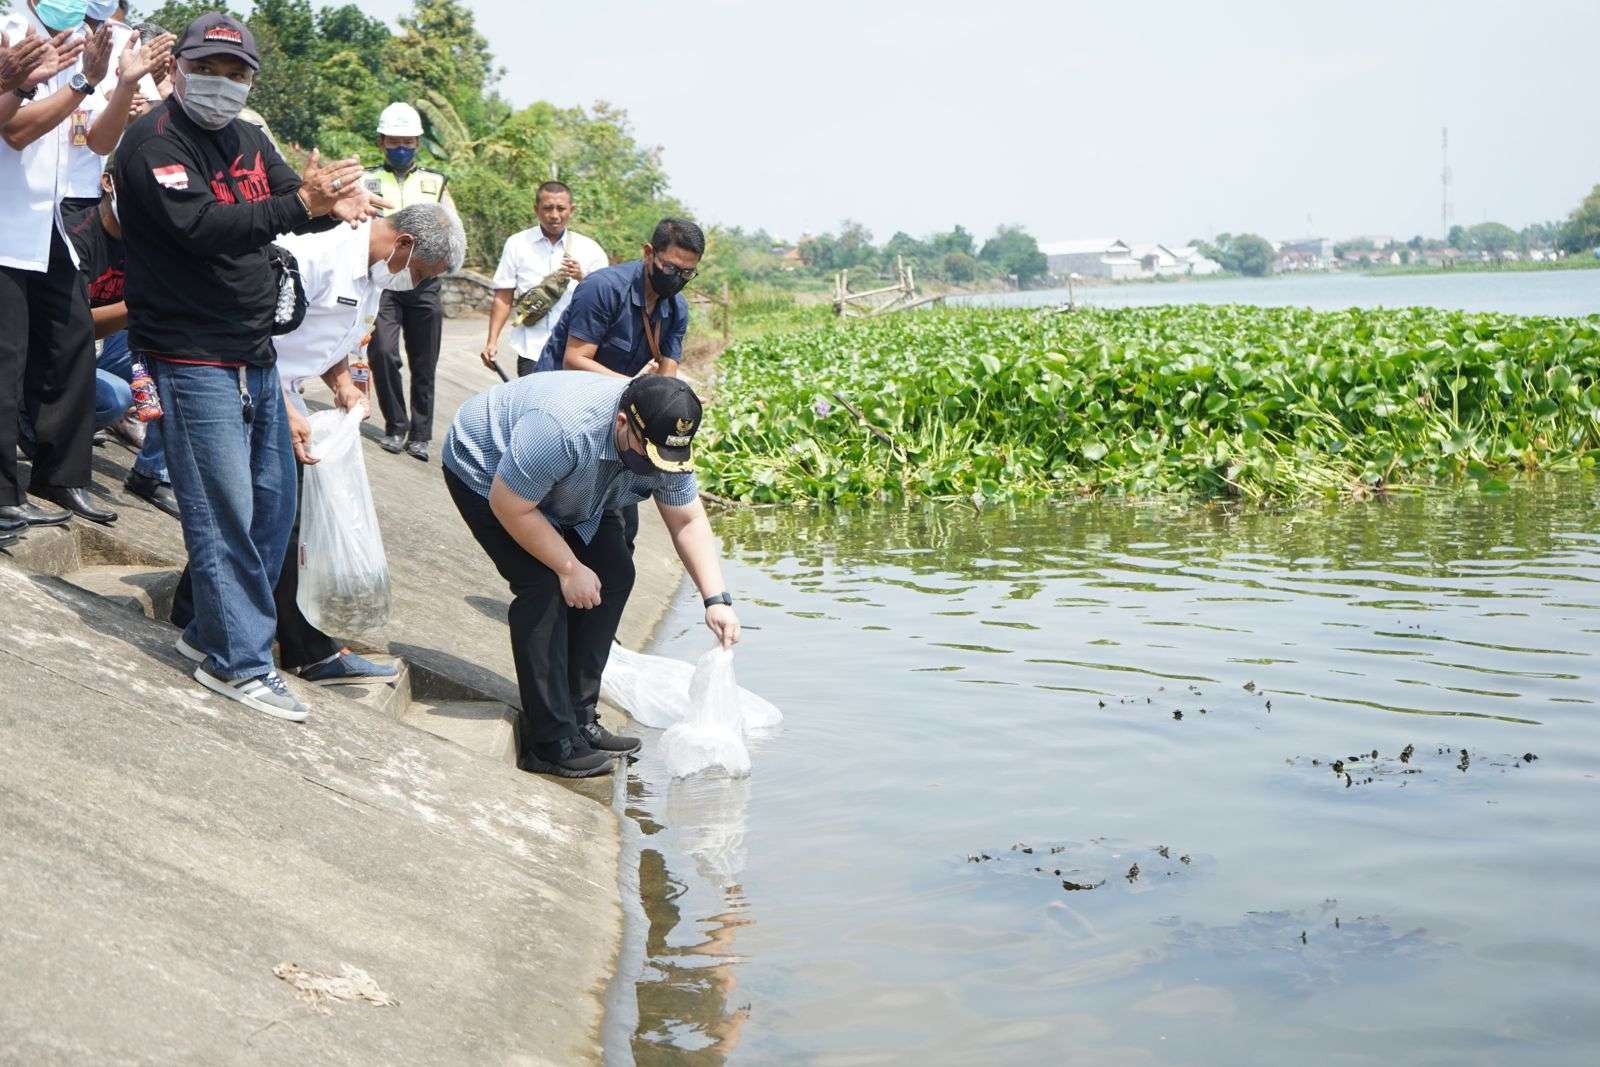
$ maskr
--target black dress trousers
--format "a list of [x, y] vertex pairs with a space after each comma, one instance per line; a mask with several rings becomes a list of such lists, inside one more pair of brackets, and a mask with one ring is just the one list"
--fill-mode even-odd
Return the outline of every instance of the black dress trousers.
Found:
[[34, 434], [32, 480], [35, 485], [77, 489], [90, 483], [95, 392], [95, 361], [93, 331], [86, 287], [58, 230], [52, 230], [48, 269], [42, 272], [0, 267], [0, 505], [15, 505], [24, 501], [16, 459], [19, 419], [26, 419]]
[[[443, 317], [440, 281], [434, 277], [408, 292], [385, 292], [381, 298], [368, 354], [379, 407], [384, 417], [386, 435], [408, 437], [410, 441], [429, 442], [432, 437], [436, 371], [441, 345]], [[408, 413], [401, 354], [402, 336], [410, 369], [411, 405]]]
[[599, 698], [601, 677], [636, 575], [618, 511], [606, 512], [589, 545], [568, 531], [564, 537], [579, 561], [595, 572], [601, 583], [601, 605], [592, 609], [568, 608], [562, 596], [557, 575], [518, 544], [494, 516], [488, 501], [447, 469], [444, 473], [449, 491], [467, 525], [510, 586], [514, 598], [509, 611], [510, 634], [521, 704], [517, 733], [519, 756], [527, 756], [531, 745], [577, 736], [578, 727], [594, 720]]

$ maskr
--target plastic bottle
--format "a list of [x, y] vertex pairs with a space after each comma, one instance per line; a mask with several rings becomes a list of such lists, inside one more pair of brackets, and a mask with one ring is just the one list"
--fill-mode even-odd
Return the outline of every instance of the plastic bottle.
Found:
[[141, 359], [133, 357], [131, 364], [131, 386], [137, 420], [146, 423], [162, 418], [163, 410], [155, 382]]

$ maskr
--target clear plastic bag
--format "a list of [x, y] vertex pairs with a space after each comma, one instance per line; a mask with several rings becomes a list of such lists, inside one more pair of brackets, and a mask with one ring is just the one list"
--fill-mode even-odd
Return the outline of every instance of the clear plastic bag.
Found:
[[688, 687], [688, 716], [668, 729], [659, 743], [664, 762], [672, 777], [685, 777], [718, 767], [735, 777], [747, 775], [751, 767], [738, 688], [734, 678], [731, 651], [718, 646], [701, 656]]
[[389, 621], [391, 596], [389, 571], [360, 446], [361, 408], [348, 412], [332, 409], [311, 413], [311, 453], [319, 461], [304, 468], [300, 523], [298, 605], [312, 625], [331, 635], [346, 636], [377, 631]]
[[[611, 649], [602, 679], [601, 695], [607, 702], [624, 711], [642, 725], [665, 730], [687, 718], [691, 710], [690, 687], [697, 667], [684, 661], [634, 652], [615, 644]], [[782, 714], [773, 704], [745, 689], [737, 688], [737, 700], [746, 732], [756, 736], [781, 724]]]

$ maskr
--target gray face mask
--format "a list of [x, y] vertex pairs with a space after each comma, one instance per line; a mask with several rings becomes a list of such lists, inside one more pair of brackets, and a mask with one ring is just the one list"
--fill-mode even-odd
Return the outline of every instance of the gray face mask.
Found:
[[190, 118], [199, 125], [210, 130], [220, 130], [234, 120], [242, 110], [250, 91], [251, 86], [225, 77], [190, 73], [184, 77], [182, 90], [179, 94], [181, 105]]

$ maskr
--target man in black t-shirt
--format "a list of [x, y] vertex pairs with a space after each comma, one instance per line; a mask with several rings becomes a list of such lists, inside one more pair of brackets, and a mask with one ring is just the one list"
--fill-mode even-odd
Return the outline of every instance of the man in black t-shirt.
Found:
[[[68, 235], [79, 258], [79, 267], [87, 286], [95, 336], [102, 344], [97, 360], [96, 428], [118, 429], [117, 422], [132, 402], [133, 359], [127, 338], [127, 308], [124, 298], [126, 260], [121, 226], [116, 216], [116, 194], [109, 164], [101, 179], [103, 196], [97, 203], [65, 219]], [[126, 432], [118, 433], [138, 450], [125, 486], [126, 490], [176, 518], [180, 512], [168, 478], [160, 420], [140, 424], [144, 434], [141, 442]]]
[[186, 28], [175, 50], [174, 95], [131, 125], [117, 148], [114, 178], [127, 252], [126, 288], [131, 346], [151, 367], [163, 404], [163, 437], [192, 573], [195, 614], [176, 647], [196, 664], [195, 681], [260, 713], [300, 722], [308, 715], [275, 671], [271, 648], [277, 623], [273, 595], [295, 512], [295, 466], [271, 338], [279, 289], [267, 249], [279, 234], [315, 232], [375, 215], [383, 203], [366, 192], [358, 159], [322, 165], [314, 152], [302, 181], [260, 129], [238, 120], [261, 62], [250, 30], [231, 16], [215, 12], [199, 16]]

